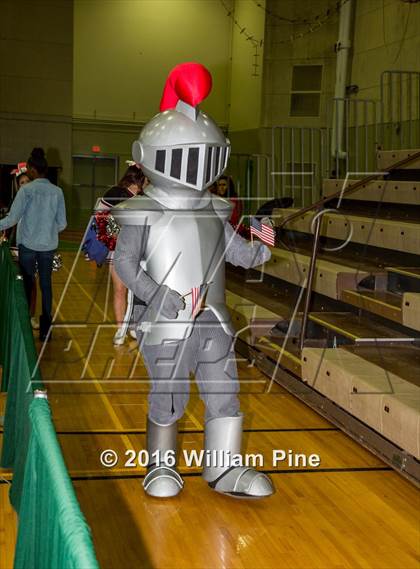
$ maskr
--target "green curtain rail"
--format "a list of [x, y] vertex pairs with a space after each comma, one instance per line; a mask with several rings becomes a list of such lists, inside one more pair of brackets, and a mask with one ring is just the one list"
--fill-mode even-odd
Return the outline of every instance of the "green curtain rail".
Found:
[[38, 357], [34, 344], [27, 303], [22, 279], [12, 258], [8, 245], [5, 243], [0, 246], [0, 316], [1, 326], [0, 359], [2, 366], [2, 390], [7, 390], [7, 395], [4, 422], [4, 430], [2, 454], [0, 463], [2, 467], [13, 469], [14, 475], [10, 495], [10, 499], [15, 509], [19, 511], [20, 498], [23, 480], [24, 469], [29, 441], [30, 429], [28, 412], [33, 396], [33, 389], [44, 389], [37, 364]]
[[18, 536], [15, 554], [15, 569], [94, 569], [98, 568], [89, 528], [80, 509], [59, 445], [51, 417], [48, 400], [34, 397], [34, 391], [44, 389], [37, 363], [38, 356], [35, 348], [23, 284], [7, 244], [0, 245], [0, 363], [2, 367], [2, 378], [1, 389], [7, 393], [1, 466], [13, 469], [13, 480], [10, 492], [10, 499], [19, 516]]
[[19, 518], [19, 526], [14, 569], [39, 568], [97, 569], [98, 565], [94, 552], [89, 528], [80, 510], [61, 452], [51, 418], [50, 408], [46, 399], [35, 398], [31, 403], [29, 413], [32, 427], [28, 455], [26, 463]]

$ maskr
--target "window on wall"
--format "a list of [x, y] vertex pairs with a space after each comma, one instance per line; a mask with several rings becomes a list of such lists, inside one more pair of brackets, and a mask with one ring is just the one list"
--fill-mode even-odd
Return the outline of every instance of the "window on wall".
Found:
[[297, 65], [293, 66], [291, 93], [290, 116], [313, 117], [319, 116], [322, 78], [322, 65]]

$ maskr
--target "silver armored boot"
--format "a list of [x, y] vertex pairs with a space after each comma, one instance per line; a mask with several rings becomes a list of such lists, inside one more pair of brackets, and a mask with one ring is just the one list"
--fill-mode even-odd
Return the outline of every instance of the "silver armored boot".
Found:
[[229, 466], [229, 458], [241, 454], [242, 425], [243, 416], [227, 417], [211, 419], [205, 425], [205, 447], [207, 458], [203, 473], [204, 478], [215, 491], [236, 497], [263, 498], [271, 495], [275, 492], [271, 479], [265, 474], [247, 466]]
[[149, 459], [149, 464], [146, 475], [143, 482], [144, 489], [147, 494], [154, 497], [166, 498], [176, 496], [182, 490], [184, 482], [175, 467], [176, 463], [177, 433], [177, 422], [167, 426], [157, 424], [148, 417], [147, 426], [147, 447]]

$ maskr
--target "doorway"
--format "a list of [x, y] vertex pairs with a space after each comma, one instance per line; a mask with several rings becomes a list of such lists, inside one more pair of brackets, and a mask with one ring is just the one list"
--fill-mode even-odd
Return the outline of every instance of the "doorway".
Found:
[[95, 207], [96, 202], [105, 192], [110, 187], [116, 184], [118, 179], [118, 174], [119, 160], [117, 156], [108, 156], [96, 155], [73, 155], [73, 166], [72, 205], [72, 227], [85, 228]]

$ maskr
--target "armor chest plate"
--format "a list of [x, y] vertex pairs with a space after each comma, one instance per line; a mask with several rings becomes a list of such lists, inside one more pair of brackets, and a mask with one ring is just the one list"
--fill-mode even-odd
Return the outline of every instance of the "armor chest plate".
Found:
[[214, 212], [194, 211], [190, 212], [172, 211], [166, 210], [159, 221], [151, 226], [145, 254], [146, 270], [154, 280], [160, 284], [165, 284], [182, 295], [189, 293], [192, 288], [206, 283], [210, 283], [207, 296], [217, 298], [224, 302], [224, 248], [225, 244], [223, 223]]
[[199, 210], [165, 210], [157, 221], [151, 224], [144, 257], [144, 270], [159, 284], [163, 284], [174, 290], [184, 297], [185, 309], [179, 312], [177, 320], [168, 320], [159, 314], [154, 314], [154, 324], [148, 329], [146, 343], [156, 344], [166, 340], [178, 340], [188, 337], [192, 330], [192, 289], [201, 285], [208, 285], [205, 301], [205, 308], [213, 311], [227, 333], [233, 334], [229, 313], [225, 305], [225, 241], [224, 224], [212, 207]]
[[[191, 203], [192, 208], [187, 209], [184, 194], [165, 197], [171, 204], [163, 205], [160, 200], [162, 192], [159, 188], [150, 188], [145, 196], [138, 196], [130, 199], [113, 209], [113, 214], [120, 225], [144, 225], [149, 227], [147, 242], [142, 254], [141, 266], [155, 282], [174, 290], [184, 297], [185, 309], [179, 311], [176, 319], [167, 319], [160, 314], [160, 307], [155, 307], [152, 302], [140, 326], [144, 333], [144, 343], [149, 344], [159, 344], [165, 341], [176, 341], [188, 338], [195, 323], [192, 317], [192, 288], [207, 285], [204, 309], [213, 311], [226, 333], [232, 335], [234, 334], [229, 313], [225, 305], [225, 227], [232, 208], [228, 201], [208, 195], [199, 198], [204, 206], [200, 208], [195, 208], [197, 197], [186, 194]], [[178, 200], [180, 207], [175, 207]]]

